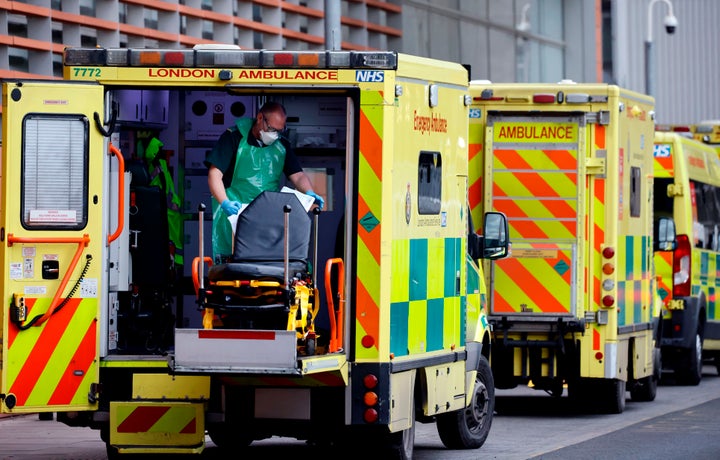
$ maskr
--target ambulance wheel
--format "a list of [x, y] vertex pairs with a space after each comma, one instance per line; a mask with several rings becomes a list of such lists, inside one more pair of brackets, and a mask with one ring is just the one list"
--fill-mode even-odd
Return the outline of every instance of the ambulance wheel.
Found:
[[450, 449], [475, 449], [481, 447], [487, 439], [492, 423], [495, 405], [495, 391], [493, 376], [490, 366], [485, 356], [481, 355], [479, 363], [471, 402], [469, 406], [461, 410], [439, 415], [436, 420], [436, 424], [439, 436], [444, 445]]
[[680, 369], [675, 371], [677, 379], [683, 384], [690, 385], [698, 385], [702, 378], [702, 369], [703, 365], [702, 360], [702, 338], [699, 332], [696, 332], [693, 347], [686, 351], [686, 365]]
[[122, 457], [121, 456], [117, 449], [113, 446], [108, 443], [110, 442], [106, 442], [106, 453], [108, 460], [118, 460]]
[[597, 408], [600, 413], [611, 414], [619, 414], [624, 411], [626, 400], [626, 382], [619, 379], [603, 379], [600, 383], [600, 390], [598, 400]]
[[237, 449], [241, 449], [249, 446], [253, 441], [253, 439], [242, 435], [240, 429], [233, 429], [232, 425], [223, 423], [218, 423], [207, 426], [208, 434], [212, 442], [222, 451], [233, 452]]
[[720, 354], [719, 354], [714, 357], [714, 365], [719, 376], [720, 374]]
[[387, 453], [387, 457], [382, 457], [394, 460], [412, 460], [414, 451], [415, 433], [415, 422], [413, 417], [410, 427], [404, 430], [387, 435], [386, 441]]

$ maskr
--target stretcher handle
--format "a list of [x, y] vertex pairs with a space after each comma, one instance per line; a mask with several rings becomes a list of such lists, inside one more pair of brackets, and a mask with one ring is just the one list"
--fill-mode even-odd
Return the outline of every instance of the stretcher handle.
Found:
[[283, 206], [284, 218], [284, 265], [285, 287], [288, 291], [290, 289], [290, 285], [289, 264], [289, 214], [292, 210], [291, 206], [287, 204]]
[[319, 215], [321, 211], [319, 207], [315, 207], [312, 212], [313, 212], [314, 240], [313, 245], [314, 251], [312, 265], [312, 285], [317, 287], [317, 271], [318, 249], [318, 229]]

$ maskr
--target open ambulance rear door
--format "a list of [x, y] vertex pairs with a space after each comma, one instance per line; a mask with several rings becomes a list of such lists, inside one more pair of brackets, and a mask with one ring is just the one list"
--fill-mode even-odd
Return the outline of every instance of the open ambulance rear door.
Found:
[[109, 241], [103, 228], [103, 165], [105, 161], [104, 138], [94, 119], [103, 115], [103, 89], [102, 85], [39, 81], [4, 81], [2, 85], [3, 99], [2, 187], [0, 217], [0, 266], [3, 306], [0, 310], [1, 334], [0, 413], [46, 412], [95, 409], [98, 390], [100, 317], [105, 254]]

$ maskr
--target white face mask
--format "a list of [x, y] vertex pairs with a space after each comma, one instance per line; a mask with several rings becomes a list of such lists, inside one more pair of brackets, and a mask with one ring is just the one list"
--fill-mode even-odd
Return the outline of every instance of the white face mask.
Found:
[[260, 139], [263, 144], [267, 146], [273, 143], [277, 140], [279, 136], [278, 132], [268, 132], [261, 130], [260, 133]]

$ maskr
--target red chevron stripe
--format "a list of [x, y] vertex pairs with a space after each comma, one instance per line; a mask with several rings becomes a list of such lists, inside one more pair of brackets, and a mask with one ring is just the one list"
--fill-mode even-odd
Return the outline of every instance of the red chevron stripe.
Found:
[[480, 178], [469, 186], [468, 196], [470, 208], [474, 210], [477, 206], [481, 204], [482, 200], [483, 187], [482, 182], [482, 178]]
[[182, 434], [192, 434], [196, 433], [197, 430], [196, 419], [194, 416], [193, 419], [179, 432]]
[[468, 159], [471, 160], [476, 156], [482, 151], [482, 144], [478, 144], [470, 143], [468, 147]]
[[593, 350], [600, 350], [600, 336], [599, 332], [595, 329], [593, 329], [593, 335], [592, 333], [593, 343]]
[[516, 280], [522, 280], [522, 291], [531, 298], [543, 312], [550, 313], [565, 312], [569, 311], [569, 307], [564, 305], [548, 290], [546, 285], [539, 280], [517, 259], [509, 258], [496, 261], [497, 266], [505, 272], [509, 279]]
[[[379, 224], [369, 232], [361, 225], [357, 225], [358, 231], [358, 237], [363, 241], [378, 265], [380, 264], [380, 248], [381, 228], [381, 224]], [[371, 211], [370, 208], [362, 196], [358, 196], [358, 217], [361, 218]]]
[[[571, 219], [574, 221], [577, 215], [576, 210], [565, 200], [548, 200], [538, 199], [537, 202], [543, 205], [551, 214], [553, 216], [559, 219]], [[574, 222], [569, 228], [571, 228], [573, 235], [575, 232]], [[541, 196], [536, 194], [535, 196]]]
[[360, 111], [360, 131], [362, 134], [359, 145], [361, 154], [362, 154], [379, 180], [382, 180], [382, 139], [375, 130], [374, 127], [367, 117], [364, 110]]
[[44, 323], [43, 329], [34, 346], [32, 351], [23, 365], [17, 377], [11, 386], [10, 392], [15, 394], [17, 398], [17, 406], [24, 406], [33, 390], [40, 376], [45, 370], [56, 346], [64, 334], [80, 303], [80, 299], [71, 299], [63, 308]]
[[493, 182], [493, 187], [492, 194], [493, 192], [493, 197], [506, 197], [508, 196], [502, 188], [495, 182]]
[[378, 307], [364, 286], [361, 279], [358, 278], [357, 286], [356, 319], [362, 326], [367, 334], [375, 338], [374, 348], [377, 350], [379, 347], [380, 334], [379, 336], [379, 311]]
[[[593, 280], [593, 290], [594, 294], [592, 300], [595, 306], [599, 306], [601, 302], [601, 282], [600, 278], [596, 277], [593, 277], [592, 282]], [[587, 273], [586, 275], [586, 280], [587, 278]], [[587, 288], [586, 291], [584, 292], [587, 292]]]
[[596, 148], [601, 149], [605, 149], [605, 144], [606, 146], [605, 139], [606, 141], [605, 132], [605, 126], [601, 124], [597, 123], [593, 126], [595, 126], [595, 144]]
[[[558, 169], [565, 170], [571, 170], [576, 171], [578, 166], [577, 156], [568, 150], [542, 150], [552, 162], [556, 165]], [[574, 173], [571, 175], [576, 176]]]
[[492, 308], [493, 313], [513, 313], [515, 312], [505, 298], [499, 293], [496, 288], [493, 292], [493, 310]]
[[[513, 169], [529, 171], [535, 171], [537, 168], [528, 163], [518, 150], [514, 149], [497, 149], [493, 152], [496, 159], [500, 161], [507, 169]], [[554, 169], [573, 171], [571, 178], [577, 175], [573, 172], [577, 170], [577, 159], [569, 150], [541, 150], [545, 157], [557, 167]], [[536, 151], [532, 151], [532, 155], [538, 155]]]
[[143, 406], [135, 408], [132, 413], [122, 421], [117, 428], [117, 432], [122, 433], [141, 433], [148, 432], [157, 421], [166, 413], [170, 410], [170, 406]]
[[658, 168], [658, 166], [664, 170], [670, 173], [674, 170], [673, 162], [673, 158], [674, 157], [671, 156], [667, 157], [655, 158], [654, 160], [656, 164], [655, 167], [656, 171]]
[[[85, 376], [90, 369], [96, 357], [97, 331], [97, 322], [92, 320], [85, 334], [74, 355], [70, 361], [53, 393], [48, 402], [49, 405], [55, 405], [70, 404]], [[79, 375], [75, 374], [79, 371], [83, 372]], [[86, 392], [85, 388], [82, 392]]]
[[[593, 229], [594, 231], [594, 251], [600, 252], [604, 243], [604, 215], [600, 214], [595, 220]], [[604, 179], [597, 179], [595, 182], [594, 193], [595, 199], [601, 203], [604, 207], [605, 201], [605, 191], [606, 183]], [[593, 206], [592, 202], [589, 206]]]

